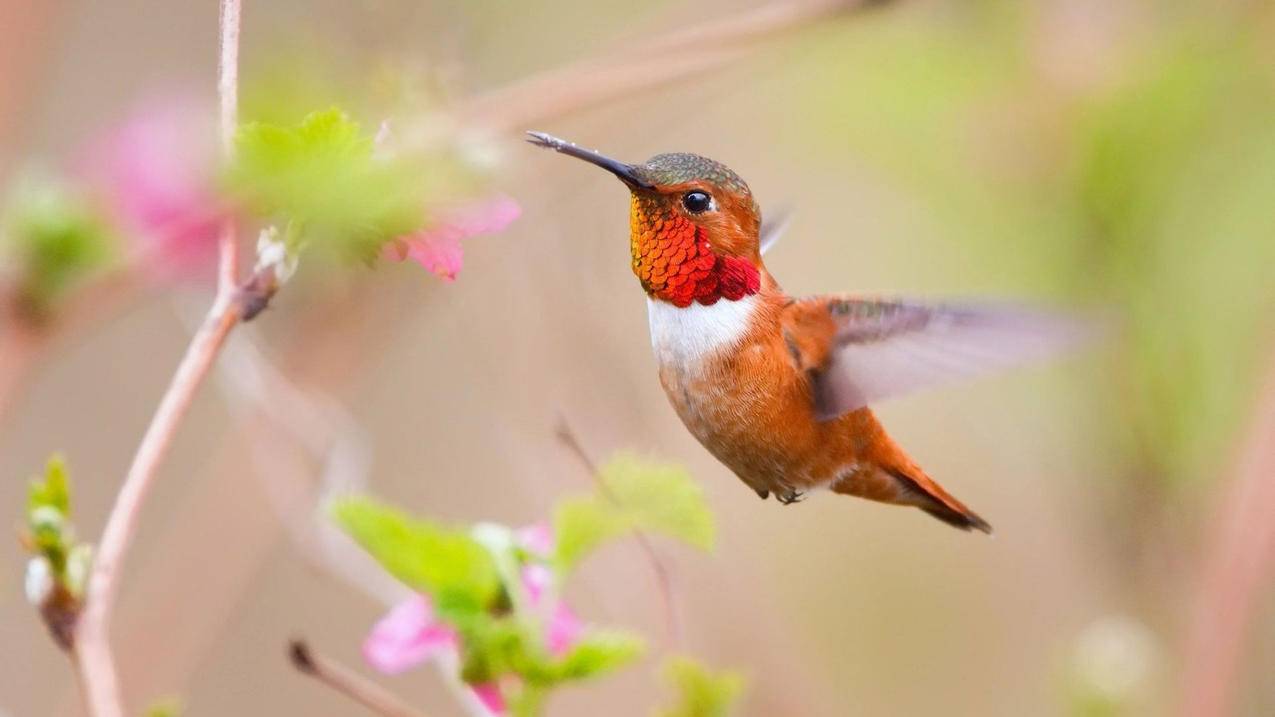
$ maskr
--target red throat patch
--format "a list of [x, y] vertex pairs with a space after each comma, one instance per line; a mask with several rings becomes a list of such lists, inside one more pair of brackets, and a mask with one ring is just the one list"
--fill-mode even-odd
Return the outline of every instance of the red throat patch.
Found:
[[648, 294], [683, 308], [695, 302], [708, 306], [723, 298], [734, 301], [760, 291], [760, 275], [758, 269], [745, 258], [719, 255], [713, 252], [707, 238], [695, 224], [681, 215], [659, 206], [655, 202], [634, 196], [631, 207], [631, 249], [634, 272]]

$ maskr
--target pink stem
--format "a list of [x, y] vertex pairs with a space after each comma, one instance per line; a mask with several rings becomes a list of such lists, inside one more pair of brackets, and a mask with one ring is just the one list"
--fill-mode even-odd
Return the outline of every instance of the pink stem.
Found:
[[[139, 446], [110, 513], [94, 558], [82, 613], [77, 624], [74, 642], [74, 659], [88, 712], [94, 717], [121, 717], [124, 713], [117, 673], [109, 642], [110, 619], [118, 596], [121, 569], [134, 535], [142, 507], [179, 426], [229, 334], [241, 317], [237, 299], [237, 245], [234, 224], [228, 221], [221, 234], [217, 294], [204, 323], [193, 338]], [[227, 158], [232, 148], [237, 101], [237, 67], [240, 0], [223, 0], [221, 15], [221, 54], [219, 91], [221, 95], [223, 150]]]
[[1218, 513], [1200, 575], [1195, 614], [1185, 644], [1184, 689], [1182, 714], [1188, 717], [1207, 717], [1232, 713], [1234, 691], [1240, 672], [1246, 636], [1264, 591], [1272, 589], [1268, 579], [1275, 569], [1275, 442], [1275, 362], [1236, 465], [1236, 476], [1228, 488]]

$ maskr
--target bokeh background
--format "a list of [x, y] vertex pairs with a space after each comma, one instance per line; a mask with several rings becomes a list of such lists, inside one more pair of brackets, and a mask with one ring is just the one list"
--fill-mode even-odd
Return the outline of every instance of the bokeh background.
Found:
[[[300, 634], [330, 655], [357, 665], [359, 641], [383, 606], [315, 567], [298, 535], [313, 505], [311, 478], [332, 467], [297, 445], [296, 426], [314, 422], [337, 435], [349, 479], [416, 512], [444, 520], [531, 523], [590, 480], [553, 434], [562, 416], [597, 458], [628, 448], [687, 466], [706, 491], [721, 531], [711, 556], [664, 544], [686, 626], [685, 650], [750, 678], [741, 715], [1155, 715], [1176, 713], [1202, 662], [1190, 635], [1211, 590], [1210, 555], [1218, 544], [1249, 546], [1258, 565], [1270, 551], [1265, 532], [1220, 542], [1231, 489], [1275, 444], [1257, 428], [1273, 361], [1275, 128], [1275, 4], [1234, 0], [900, 0], [755, 43], [726, 63], [658, 87], [615, 91], [603, 102], [553, 113], [534, 126], [633, 161], [664, 151], [693, 151], [722, 160], [745, 177], [764, 207], [793, 207], [793, 228], [766, 260], [788, 291], [1007, 297], [1094, 309], [1114, 317], [1110, 339], [1079, 357], [880, 405], [882, 420], [928, 471], [997, 526], [995, 538], [960, 534], [918, 513], [823, 495], [789, 508], [761, 502], [685, 433], [657, 384], [641, 292], [628, 268], [626, 192], [599, 172], [524, 145], [514, 130], [483, 139], [497, 187], [525, 209], [509, 232], [469, 241], [460, 279], [447, 285], [413, 267], [390, 264], [339, 278], [302, 274], [261, 319], [245, 327], [179, 433], [130, 555], [114, 637], [131, 706], [177, 696], [189, 714], [358, 714], [358, 709], [295, 673], [283, 656], [286, 639]], [[255, 91], [356, 102], [387, 84], [407, 108], [464, 97], [622, 47], [638, 68], [660, 60], [658, 41], [676, 27], [731, 17], [756, 3], [364, 0], [246, 2], [242, 73], [249, 112]], [[149, 97], [177, 92], [214, 101], [217, 9], [214, 1], [6, 1], [0, 4], [0, 182], [72, 162], [94, 134]], [[182, 288], [140, 291], [55, 342], [26, 373], [0, 424], [0, 511], [17, 522], [26, 480], [54, 450], [66, 454], [77, 483], [80, 534], [96, 536], [130, 458], [211, 291], [195, 280]], [[22, 547], [0, 540], [0, 713], [67, 716], [79, 710], [70, 670], [22, 595]], [[584, 616], [644, 631], [663, 650], [663, 612], [643, 552], [623, 543], [585, 566], [570, 595]], [[1275, 715], [1275, 592], [1261, 570], [1233, 681], [1232, 715]], [[645, 714], [659, 696], [650, 661], [553, 699], [552, 715]], [[253, 349], [269, 355], [323, 418], [298, 416], [235, 378], [236, 356]], [[384, 682], [434, 716], [457, 713], [433, 673], [423, 669]]]

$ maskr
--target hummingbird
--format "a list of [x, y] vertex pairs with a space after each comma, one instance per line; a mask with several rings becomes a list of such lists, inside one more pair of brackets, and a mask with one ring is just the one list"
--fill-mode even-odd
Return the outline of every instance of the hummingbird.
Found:
[[785, 222], [763, 223], [760, 208], [744, 180], [722, 163], [691, 153], [659, 154], [640, 164], [625, 163], [542, 132], [529, 132], [531, 143], [593, 164], [615, 175], [630, 191], [630, 246], [633, 271], [647, 297], [650, 335], [662, 387], [685, 427], [714, 456], [764, 500], [773, 495], [781, 504], [794, 504], [816, 488], [890, 504], [914, 507], [958, 529], [991, 532], [990, 524], [937, 483], [888, 434], [868, 404], [915, 389], [1041, 357], [1068, 345], [1076, 335], [1077, 324], [1058, 315], [1011, 306], [950, 304], [845, 294], [793, 297], [784, 292], [761, 258], [782, 232]]

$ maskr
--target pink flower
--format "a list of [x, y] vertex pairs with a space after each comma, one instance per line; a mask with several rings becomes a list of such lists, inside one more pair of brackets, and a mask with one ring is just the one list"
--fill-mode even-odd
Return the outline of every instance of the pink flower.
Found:
[[453, 281], [463, 265], [463, 251], [460, 240], [474, 236], [499, 232], [520, 216], [521, 207], [512, 199], [501, 194], [490, 198], [461, 205], [443, 211], [431, 226], [390, 241], [383, 249], [382, 256], [387, 259], [398, 261], [410, 258], [447, 281]]
[[487, 683], [479, 685], [475, 685], [471, 687], [472, 692], [485, 709], [492, 715], [497, 716], [506, 714], [507, 708], [506, 703], [498, 685], [494, 683]]
[[524, 589], [532, 605], [537, 606], [544, 600], [551, 587], [553, 578], [552, 570], [543, 564], [533, 563], [523, 566], [521, 577]]
[[211, 110], [192, 100], [170, 100], [146, 102], [128, 120], [92, 143], [81, 169], [91, 191], [98, 195], [122, 231], [135, 241], [141, 263], [165, 278], [183, 274], [213, 258], [219, 226], [229, 210], [215, 187], [216, 149]]
[[448, 626], [436, 621], [430, 601], [425, 596], [416, 595], [396, 606], [375, 625], [363, 645], [363, 654], [366, 661], [376, 669], [386, 674], [397, 674], [416, 666], [431, 658], [458, 650], [458, 641], [455, 632]]
[[[454, 629], [437, 618], [427, 596], [416, 595], [393, 608], [375, 625], [363, 645], [363, 656], [371, 666], [386, 674], [397, 674], [417, 666], [428, 660], [441, 658], [452, 664], [458, 659], [461, 647], [460, 638]], [[584, 625], [557, 595], [554, 570], [544, 561], [553, 551], [553, 535], [547, 524], [535, 524], [515, 532], [516, 545], [539, 557], [522, 565], [520, 579], [527, 598], [526, 609], [542, 619], [544, 646], [553, 655], [560, 658], [572, 649], [584, 633]], [[493, 717], [504, 717], [508, 708], [499, 682], [469, 685], [474, 698]], [[517, 684], [516, 676], [505, 676], [513, 686]]]
[[547, 523], [541, 522], [527, 526], [516, 531], [515, 540], [519, 546], [538, 557], [547, 559], [552, 555], [554, 548], [554, 537], [551, 529]]
[[546, 646], [553, 655], [560, 656], [566, 654], [578, 642], [584, 631], [584, 625], [567, 606], [564, 602], [558, 602], [550, 614], [545, 636]]

